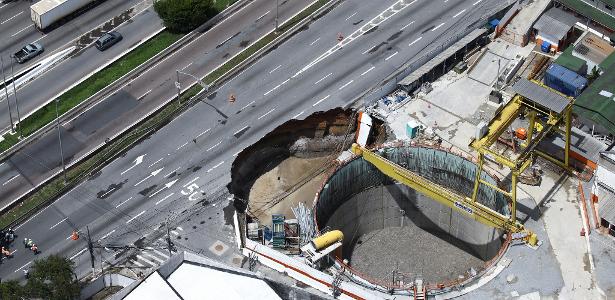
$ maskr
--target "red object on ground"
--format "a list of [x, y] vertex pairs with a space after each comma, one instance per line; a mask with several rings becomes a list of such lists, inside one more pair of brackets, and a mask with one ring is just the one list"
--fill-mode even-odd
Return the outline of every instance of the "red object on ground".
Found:
[[527, 130], [525, 128], [521, 127], [519, 128], [517, 128], [517, 130], [515, 132], [516, 137], [522, 140], [525, 140], [527, 137]]
[[580, 236], [585, 236], [585, 230], [583, 227], [580, 232]]
[[338, 34], [337, 38], [338, 42], [341, 42], [344, 38], [341, 32], [339, 33]]
[[77, 240], [79, 239], [79, 235], [78, 235], [77, 231], [73, 231], [71, 235], [71, 239], [73, 240]]

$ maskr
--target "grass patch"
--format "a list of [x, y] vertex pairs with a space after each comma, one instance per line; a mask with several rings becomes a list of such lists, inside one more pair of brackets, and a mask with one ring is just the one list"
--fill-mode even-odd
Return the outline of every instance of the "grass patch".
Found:
[[216, 11], [220, 12], [225, 9], [232, 4], [238, 1], [239, 0], [214, 0], [214, 7], [216, 10]]
[[[68, 111], [129, 72], [143, 63], [179, 39], [182, 35], [170, 33], [166, 31], [162, 32], [133, 50], [123, 57], [93, 75], [68, 91], [59, 97], [58, 112], [60, 115]], [[50, 102], [21, 122], [21, 129], [25, 138], [51, 122], [56, 119], [55, 102]], [[5, 151], [18, 142], [17, 138], [7, 133], [4, 135], [5, 141], [0, 143], [0, 151]]]
[[[178, 105], [177, 101], [173, 101], [131, 130], [112, 141], [95, 154], [67, 170], [67, 182], [61, 175], [55, 178], [40, 189], [22, 201], [20, 205], [13, 208], [8, 212], [0, 216], [0, 228], [4, 228], [35, 213], [39, 209], [80, 183], [92, 172], [102, 167], [143, 138], [161, 128], [193, 104], [189, 100], [203, 88], [199, 85], [195, 85], [181, 95], [181, 106]], [[279, 33], [271, 33], [254, 44], [213, 72], [205, 78], [206, 83], [211, 83], [273, 40]], [[279, 28], [281, 33], [287, 30], [328, 2], [328, 0], [319, 0]], [[233, 2], [235, 0], [227, 0]]]

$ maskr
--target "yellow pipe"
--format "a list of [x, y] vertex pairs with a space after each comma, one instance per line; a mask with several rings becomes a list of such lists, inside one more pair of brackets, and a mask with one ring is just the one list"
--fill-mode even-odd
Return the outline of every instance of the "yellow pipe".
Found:
[[316, 250], [320, 250], [330, 246], [337, 242], [338, 242], [342, 241], [344, 236], [341, 230], [332, 230], [318, 237], [317, 237], [312, 240], [312, 244]]

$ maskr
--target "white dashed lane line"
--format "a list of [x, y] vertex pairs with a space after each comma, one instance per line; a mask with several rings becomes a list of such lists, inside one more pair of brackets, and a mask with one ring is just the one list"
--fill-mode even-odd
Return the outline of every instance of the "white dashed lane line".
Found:
[[342, 90], [343, 89], [349, 85], [354, 82], [354, 80], [350, 80], [350, 81], [340, 87], [338, 90]]
[[157, 205], [166, 200], [175, 194], [173, 193], [171, 193], [155, 203], [155, 205]]
[[414, 23], [416, 21], [413, 21], [409, 23], [401, 28], [400, 30], [404, 30], [405, 29]]
[[347, 21], [351, 18], [357, 14], [357, 12], [354, 13], [346, 18], [345, 21]]
[[280, 65], [279, 65], [273, 69], [268, 73], [271, 74], [277, 70], [282, 66]]
[[22, 14], [25, 11], [22, 11], [13, 16], [1, 22], [0, 25], [4, 24], [4, 23], [8, 22], [18, 16]]
[[159, 159], [153, 163], [148, 166], [148, 168], [150, 168], [156, 164], [164, 159], [165, 158], [161, 158]]
[[398, 52], [396, 52], [394, 53], [389, 56], [385, 58], [385, 61], [387, 61], [391, 58], [398, 54]]
[[328, 95], [326, 96], [315, 103], [313, 104], [313, 108], [314, 107], [330, 97], [330, 95]]
[[328, 74], [314, 83], [316, 85], [321, 82], [333, 74], [331, 73]]
[[274, 108], [270, 110], [266, 113], [257, 118], [259, 120], [265, 117], [275, 110], [275, 108]]
[[255, 101], [251, 101], [251, 102], [242, 107], [240, 110], [243, 110], [251, 105], [255, 103]]
[[207, 151], [209, 151], [221, 144], [222, 140], [220, 141], [216, 144], [207, 149]]
[[361, 76], [363, 76], [374, 69], [375, 69], [375, 66], [370, 67], [368, 70], [367, 70], [362, 73], [361, 72]]
[[304, 113], [306, 111], [302, 111], [300, 112], [294, 116], [293, 117], [292, 119], [296, 119]]
[[56, 227], [60, 224], [66, 220], [68, 219], [66, 218], [63, 219], [54, 225], [49, 228], [51, 230]]
[[127, 221], [126, 224], [128, 224], [137, 218], [142, 215], [147, 211], [144, 210], [138, 214]]
[[481, 2], [483, 1], [481, 0], [476, 1], [474, 4], [473, 2], [473, 6], [474, 6], [480, 3]]
[[132, 199], [134, 197], [131, 197], [122, 202], [117, 205], [116, 208], [118, 208], [125, 203]]
[[223, 161], [222, 161], [219, 163], [207, 170], [207, 174], [208, 173], [212, 171], [223, 164], [225, 162]]
[[466, 11], [466, 9], [464, 9], [458, 12], [458, 13], [453, 16], [453, 18], [459, 17], [458, 16]]
[[20, 176], [20, 174], [18, 174], [12, 177], [8, 180], [2, 184], [4, 186], [8, 184], [12, 181]]
[[442, 23], [435, 27], [430, 31], [434, 32], [435, 31], [444, 25], [445, 25], [445, 22]]
[[71, 260], [72, 260], [83, 253], [88, 249], [86, 248], [81, 249], [79, 252], [78, 252], [69, 258]]
[[410, 43], [409, 46], [411, 46], [422, 39], [422, 35], [421, 37], [419, 37]]
[[188, 144], [190, 142], [187, 142], [183, 144], [176, 149], [177, 150], [179, 150]]
[[17, 272], [21, 270], [33, 262], [31, 261], [27, 263], [21, 267], [15, 270], [14, 272]]
[[106, 238], [115, 232], [116, 231], [115, 229], [102, 236], [99, 240], [99, 241], [104, 239]]
[[314, 45], [314, 44], [320, 40], [320, 37], [318, 38], [312, 42], [311, 41], [310, 46]]

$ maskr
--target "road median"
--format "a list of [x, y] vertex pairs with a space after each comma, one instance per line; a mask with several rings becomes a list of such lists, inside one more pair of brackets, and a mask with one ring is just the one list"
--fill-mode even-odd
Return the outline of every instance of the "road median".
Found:
[[[77, 160], [68, 167], [65, 182], [59, 171], [10, 206], [3, 209], [4, 213], [0, 218], [0, 227], [12, 226], [22, 222], [97, 171], [140, 141], [159, 129], [186, 110], [203, 97], [208, 95], [197, 84], [185, 89], [181, 97], [183, 105], [179, 106], [170, 99], [114, 136], [106, 143], [99, 145]], [[217, 88], [233, 76], [260, 58], [273, 48], [297, 32], [308, 23], [322, 15], [340, 1], [317, 0], [313, 2], [292, 18], [282, 24], [278, 33], [271, 32], [258, 40], [207, 75], [204, 80], [213, 88]]]

